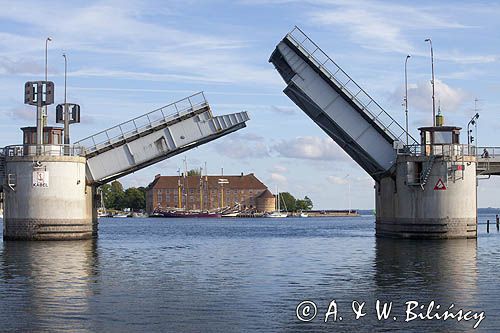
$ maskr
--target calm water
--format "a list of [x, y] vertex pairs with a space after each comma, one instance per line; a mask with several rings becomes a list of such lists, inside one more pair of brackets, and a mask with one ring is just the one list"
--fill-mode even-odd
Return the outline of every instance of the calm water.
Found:
[[[375, 238], [373, 217], [348, 218], [187, 220], [181, 219], [101, 219], [99, 240], [93, 241], [53, 242], [0, 242], [0, 331], [66, 331], [119, 332], [135, 331], [156, 332], [304, 332], [383, 331], [446, 332], [471, 331], [476, 320], [465, 321], [416, 320], [405, 323], [405, 302], [413, 300], [426, 304], [434, 299], [445, 310], [454, 302], [456, 309], [484, 311], [486, 317], [476, 331], [494, 332], [500, 330], [500, 235], [493, 224], [488, 235], [484, 222], [494, 216], [480, 216], [479, 236], [478, 240], [434, 241], [406, 241]], [[296, 307], [303, 299], [312, 301], [317, 305], [318, 316], [310, 322], [300, 322], [296, 316]], [[394, 302], [389, 320], [377, 321], [374, 303], [376, 299]], [[342, 321], [323, 321], [329, 303], [335, 298]], [[365, 301], [365, 316], [355, 321], [351, 306], [352, 300]]]

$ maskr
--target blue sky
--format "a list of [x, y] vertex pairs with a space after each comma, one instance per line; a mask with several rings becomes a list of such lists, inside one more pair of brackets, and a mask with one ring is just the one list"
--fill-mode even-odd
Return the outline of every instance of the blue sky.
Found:
[[[1, 1], [0, 24], [0, 146], [21, 143], [20, 127], [35, 124], [35, 109], [23, 104], [23, 86], [25, 81], [43, 79], [45, 37], [50, 36], [54, 39], [49, 44], [49, 79], [56, 83], [56, 104], [63, 101], [64, 51], [68, 57], [68, 101], [81, 104], [83, 123], [72, 126], [72, 141], [77, 140], [203, 89], [215, 115], [248, 110], [251, 118], [246, 129], [120, 179], [127, 186], [146, 186], [156, 174], [173, 175], [182, 164], [182, 158], [186, 155], [189, 168], [198, 168], [207, 162], [209, 174], [219, 173], [222, 167], [225, 174], [254, 173], [272, 189], [276, 186], [299, 197], [310, 196], [317, 208], [348, 208], [347, 192], [350, 184], [353, 208], [374, 208], [373, 180], [281, 92], [286, 87], [268, 59], [275, 46], [294, 25], [301, 27], [313, 40], [395, 118], [404, 123], [403, 107], [404, 61], [407, 54], [412, 56], [408, 62], [410, 125], [416, 138], [418, 127], [432, 122], [429, 45], [423, 39], [432, 38], [435, 58], [436, 92], [447, 125], [465, 126], [474, 113], [474, 98], [479, 99], [478, 145], [500, 145], [500, 139], [495, 135], [500, 128], [500, 34], [500, 5], [494, 2], [428, 1], [385, 1], [273, 0], [209, 1], [184, 0], [180, 1]], [[498, 193], [499, 179], [479, 181], [479, 206], [499, 206]], [[49, 123], [54, 123], [55, 107], [49, 108]]]

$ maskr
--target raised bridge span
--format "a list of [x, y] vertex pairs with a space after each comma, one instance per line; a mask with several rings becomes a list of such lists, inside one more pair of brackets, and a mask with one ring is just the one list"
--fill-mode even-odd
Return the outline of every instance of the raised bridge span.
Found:
[[300, 28], [296, 27], [277, 44], [269, 59], [286, 84], [284, 93], [300, 108], [376, 181], [375, 191], [376, 203], [376, 235], [381, 236], [411, 238], [477, 238], [477, 217], [476, 176], [500, 175], [500, 149], [491, 147], [477, 149], [473, 146], [460, 144], [459, 137], [460, 127], [442, 125], [420, 128], [420, 141], [416, 140], [387, 112], [313, 41]]
[[245, 127], [249, 118], [247, 112], [241, 112], [219, 116], [214, 116], [203, 93], [198, 93], [102, 131], [79, 141], [72, 145], [65, 145], [46, 143], [40, 145], [25, 143], [21, 145], [13, 145], [0, 149], [0, 180], [2, 195], [0, 199], [5, 201], [4, 224], [3, 239], [18, 240], [55, 240], [84, 239], [97, 236], [98, 228], [97, 209], [101, 199], [96, 190], [98, 186], [228, 134]]
[[75, 145], [82, 148], [82, 153], [87, 159], [86, 179], [88, 184], [102, 184], [116, 179], [158, 162], [245, 127], [245, 123], [249, 118], [247, 112], [242, 112], [218, 116], [214, 116], [204, 94], [198, 93], [115, 126], [78, 141]]
[[417, 144], [416, 140], [400, 125], [324, 52], [296, 26], [277, 46], [269, 59], [273, 64], [287, 85], [283, 92], [296, 104], [315, 122], [369, 174], [375, 179], [380, 179], [381, 176], [390, 172], [396, 160], [395, 143], [405, 141], [407, 134], [411, 144]]
[[[276, 47], [269, 60], [274, 66], [287, 85], [283, 92], [298, 106], [366, 171], [371, 176], [376, 180], [380, 180], [382, 176], [393, 173], [398, 154], [410, 154], [420, 149], [420, 144], [333, 60], [311, 39], [300, 28], [296, 27], [288, 33]], [[464, 154], [477, 157], [477, 175], [500, 175], [500, 147], [479, 147], [463, 145], [460, 149]], [[483, 155], [484, 148], [490, 153], [487, 158]]]

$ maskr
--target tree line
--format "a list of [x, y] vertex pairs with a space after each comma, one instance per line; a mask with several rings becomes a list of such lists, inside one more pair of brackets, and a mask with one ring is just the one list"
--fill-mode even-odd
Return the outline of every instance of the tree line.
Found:
[[287, 211], [291, 212], [302, 211], [310, 211], [313, 207], [313, 203], [311, 199], [307, 196], [304, 197], [304, 199], [296, 199], [293, 195], [288, 192], [279, 192], [280, 204], [280, 208]]
[[105, 184], [100, 187], [106, 209], [122, 210], [125, 208], [130, 208], [135, 211], [142, 210], [146, 208], [146, 187], [131, 187], [124, 190], [122, 184], [118, 181], [114, 181], [109, 184]]
[[[107, 209], [123, 210], [125, 208], [130, 208], [135, 211], [146, 209], [146, 187], [131, 187], [124, 190], [123, 186], [120, 182], [115, 180], [109, 184], [105, 184], [100, 187], [102, 193], [104, 204]], [[280, 203], [281, 209], [291, 212], [302, 211], [310, 211], [313, 207], [313, 202], [307, 195], [302, 199], [296, 198], [288, 192], [280, 192]], [[195, 170], [189, 170], [194, 174]]]

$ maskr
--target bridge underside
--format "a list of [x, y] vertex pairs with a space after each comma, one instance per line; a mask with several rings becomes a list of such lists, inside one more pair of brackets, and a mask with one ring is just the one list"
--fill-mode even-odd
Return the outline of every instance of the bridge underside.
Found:
[[[297, 28], [283, 39], [276, 47], [269, 60], [275, 67], [287, 85], [283, 92], [316, 123], [371, 176], [378, 181], [383, 177], [393, 173], [395, 169], [396, 155], [395, 145], [398, 145], [407, 134], [401, 126], [388, 114], [334, 62], [313, 42]], [[412, 145], [417, 142], [409, 136]]]
[[478, 177], [479, 176], [500, 176], [500, 156], [495, 156], [491, 158], [486, 158], [478, 157], [476, 167]]
[[285, 88], [284, 93], [298, 106], [326, 133], [345, 151], [371, 176], [377, 180], [388, 173], [383, 167], [382, 167], [354, 140], [336, 123], [329, 117], [298, 87], [292, 83]]
[[216, 139], [245, 127], [245, 123], [249, 118], [246, 112], [237, 113], [214, 117], [208, 104], [202, 95], [196, 95], [187, 98], [201, 97], [201, 101], [188, 100], [187, 107], [184, 102], [184, 109], [180, 106], [184, 100], [172, 104], [177, 112], [166, 116], [163, 108], [114, 127], [78, 142], [77, 144], [84, 146], [85, 156], [87, 158], [86, 171], [87, 184], [100, 185], [114, 180], [168, 158]]

